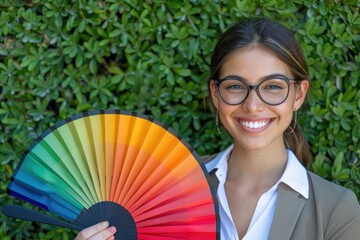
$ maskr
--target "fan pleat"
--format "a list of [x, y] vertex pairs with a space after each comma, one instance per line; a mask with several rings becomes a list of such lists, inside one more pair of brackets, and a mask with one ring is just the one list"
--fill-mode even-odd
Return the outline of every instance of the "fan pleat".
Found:
[[113, 172], [115, 159], [116, 139], [119, 126], [118, 121], [119, 123], [119, 114], [103, 114], [101, 120], [102, 118], [102, 127], [104, 130], [105, 154], [106, 161], [105, 162], [106, 173], [105, 176], [105, 183], [106, 187], [105, 191], [107, 200], [112, 200], [111, 191], [111, 186], [113, 177]]
[[[62, 196], [66, 196], [70, 202], [77, 205], [81, 205], [85, 204], [84, 199], [77, 196], [79, 195], [75, 192], [79, 189], [73, 185], [74, 180], [67, 170], [61, 163], [52, 149], [50, 149], [46, 142], [43, 141], [35, 147], [32, 152], [27, 155], [28, 161], [24, 162], [24, 172], [28, 172], [32, 176], [37, 176], [39, 180], [46, 179], [46, 184], [51, 193], [56, 189], [56, 191], [60, 191]], [[41, 189], [38, 190], [46, 194], [46, 192]]]
[[[179, 184], [174, 184], [171, 188], [166, 190], [161, 194], [150, 200], [138, 209], [132, 213], [138, 224], [147, 224], [148, 222], [157, 221], [164, 214], [168, 214], [172, 212], [180, 211], [186, 211], [190, 215], [195, 212], [199, 216], [210, 216], [215, 210], [211, 207], [214, 201], [209, 197], [209, 193], [205, 187], [207, 182], [201, 181], [197, 183], [193, 183], [192, 188], [185, 188], [186, 183], [182, 183], [183, 187]], [[208, 211], [200, 215], [196, 208], [200, 206], [205, 206]]]
[[[133, 164], [128, 164], [130, 168], [127, 170], [128, 174], [123, 186], [121, 193], [119, 197], [119, 202], [126, 206], [129, 199], [134, 191], [133, 192], [134, 187], [133, 185], [135, 180], [146, 162], [146, 154], [143, 155], [143, 152], [137, 150], [143, 145], [144, 141], [144, 136], [146, 136], [151, 124], [151, 122], [145, 120], [140, 118], [133, 117], [134, 123], [130, 140], [128, 150], [125, 157], [130, 159], [134, 159], [134, 161], [126, 161]], [[135, 151], [132, 150], [135, 149]]]
[[183, 206], [181, 205], [192, 203], [193, 205], [198, 204], [204, 204], [200, 201], [211, 204], [211, 198], [209, 198], [208, 191], [205, 191], [204, 188], [205, 183], [202, 181], [197, 183], [191, 183], [193, 184], [191, 189], [185, 188], [179, 184], [173, 184], [170, 189], [166, 190], [157, 196], [155, 198], [151, 199], [136, 210], [132, 212], [133, 216], [139, 221], [151, 217], [155, 216], [159, 213], [161, 209], [167, 209], [174, 210], [178, 205]]
[[[137, 206], [142, 204], [140, 198], [154, 186], [155, 186], [164, 175], [157, 175], [156, 171], [159, 167], [162, 168], [162, 164], [161, 159], [165, 155], [170, 151], [175, 148], [178, 143], [174, 138], [165, 133], [164, 129], [161, 129], [157, 126], [152, 126], [154, 133], [157, 133], [152, 136], [160, 136], [156, 140], [148, 138], [148, 142], [151, 142], [150, 146], [154, 147], [152, 153], [150, 149], [146, 150], [140, 150], [144, 153], [139, 155], [145, 157], [136, 159], [136, 161], [145, 161], [145, 164], [134, 181], [132, 195], [128, 195], [132, 197], [126, 205], [132, 212]], [[163, 173], [167, 174], [170, 172], [164, 169]], [[154, 143], [157, 146], [153, 146]], [[137, 149], [136, 149], [136, 151], [141, 151]]]
[[82, 157], [87, 165], [87, 168], [90, 174], [91, 178], [95, 191], [96, 201], [98, 202], [102, 200], [100, 198], [101, 194], [99, 178], [97, 171], [96, 163], [94, 157], [93, 151], [91, 144], [91, 136], [89, 136], [90, 132], [89, 129], [91, 129], [88, 117], [84, 117], [76, 120], [72, 122], [76, 131], [80, 145], [81, 152], [83, 157]]
[[43, 180], [38, 180], [38, 179], [25, 173], [19, 173], [19, 180], [15, 181], [10, 184], [11, 189], [9, 191], [13, 196], [17, 197], [43, 208], [69, 220], [74, 220], [80, 212], [79, 208], [74, 207], [73, 203], [68, 201], [70, 199], [64, 199], [62, 195], [58, 195], [59, 191], [54, 191], [53, 187], [49, 187], [49, 184], [44, 184]]
[[84, 201], [83, 205], [87, 207], [91, 206], [95, 200], [91, 196], [91, 194], [83, 176], [83, 175], [77, 165], [75, 160], [71, 157], [64, 141], [57, 130], [54, 133], [49, 135], [44, 138], [44, 142], [45, 142], [50, 146], [57, 146], [56, 150], [51, 148], [51, 154], [57, 161], [61, 163], [65, 166], [66, 170], [69, 174], [69, 184], [79, 197]]
[[163, 206], [158, 212], [154, 211], [150, 214], [154, 215], [152, 217], [142, 221], [138, 221], [136, 217], [138, 228], [143, 227], [148, 227], [161, 224], [187, 225], [188, 224], [195, 225], [198, 219], [206, 218], [213, 219], [211, 213], [214, 212], [209, 210], [209, 202], [204, 204], [194, 205], [196, 204], [188, 205], [184, 205], [181, 207], [176, 209], [176, 208], [171, 209], [171, 205], [167, 206]]
[[[142, 228], [138, 228], [138, 239], [147, 239], [145, 240], [154, 239], [161, 239], [162, 235], [164, 238], [162, 239], [198, 239], [202, 240], [209, 239], [216, 239], [216, 233], [210, 229], [206, 227], [207, 224], [204, 224], [206, 226], [199, 225], [170, 225], [166, 224], [166, 225], [157, 226], [153, 227]], [[160, 238], [152, 238], [152, 234], [157, 236]]]
[[[26, 161], [30, 164], [24, 164], [24, 173], [27, 172], [31, 176], [36, 176], [40, 183], [43, 182], [43, 187], [38, 189], [39, 192], [46, 194], [50, 197], [54, 194], [61, 196], [64, 198], [68, 199], [68, 202], [74, 205], [79, 207], [83, 205], [83, 199], [79, 198], [75, 191], [71, 188], [69, 186], [63, 179], [67, 176], [62, 176], [60, 169], [55, 167], [55, 165], [53, 169], [50, 168], [51, 165], [47, 165], [40, 161], [38, 156], [29, 153], [28, 158], [34, 161]], [[47, 159], [51, 164], [50, 159]], [[29, 181], [28, 184], [32, 184]], [[46, 181], [43, 180], [46, 179]]]
[[97, 172], [97, 176], [99, 183], [99, 201], [103, 201], [106, 200], [106, 187], [105, 178], [106, 174], [105, 171], [106, 165], [105, 167], [106, 162], [105, 155], [105, 147], [104, 145], [105, 141], [103, 131], [102, 117], [100, 116], [98, 117], [88, 117], [89, 122], [87, 131], [90, 137], [91, 149], [93, 151], [92, 155], [96, 159], [94, 160]]
[[171, 150], [170, 148], [166, 157], [162, 160], [160, 165], [156, 168], [151, 176], [146, 180], [151, 183], [147, 189], [142, 190], [143, 193], [140, 197], [134, 204], [133, 206], [126, 206], [133, 211], [139, 206], [149, 201], [149, 199], [153, 199], [166, 189], [173, 183], [181, 179], [187, 172], [191, 171], [194, 167], [196, 161], [188, 161], [184, 163], [181, 162], [180, 159], [185, 159], [190, 153], [184, 149], [183, 145], [177, 143]]
[[[130, 206], [136, 202], [140, 196], [144, 194], [143, 188], [144, 184], [147, 180], [152, 174], [154, 169], [158, 167], [160, 163], [159, 159], [154, 157], [157, 150], [157, 147], [163, 138], [164, 134], [164, 129], [160, 129], [157, 125], [151, 124], [146, 130], [146, 135], [142, 138], [144, 139], [141, 146], [131, 148], [135, 153], [136, 157], [132, 171], [133, 178], [131, 187], [126, 194], [125, 198], [120, 202], [125, 206], [127, 206], [130, 210]], [[153, 137], [156, 136], [156, 139]]]
[[134, 216], [137, 216], [158, 206], [162, 204], [166, 201], [170, 201], [174, 199], [178, 198], [178, 196], [184, 196], [188, 195], [195, 194], [197, 189], [200, 188], [202, 189], [204, 196], [193, 195], [193, 201], [202, 197], [209, 197], [209, 191], [206, 187], [207, 183], [203, 178], [197, 177], [199, 170], [195, 168], [188, 172], [188, 173], [185, 177], [178, 181], [174, 181], [174, 179], [164, 179], [164, 183], [165, 187], [161, 188], [155, 195], [143, 196], [143, 198], [135, 202], [133, 206], [129, 207], [129, 211], [130, 210]]
[[114, 171], [112, 183], [112, 193], [114, 193], [110, 200], [115, 200], [115, 202], [119, 202], [119, 200], [123, 184], [125, 183], [130, 167], [130, 163], [127, 163], [126, 158], [127, 153], [128, 149], [128, 145], [126, 144], [129, 140], [131, 135], [131, 131], [133, 128], [133, 124], [131, 116], [121, 116], [119, 120], [120, 126], [127, 126], [119, 129], [117, 136], [117, 147], [115, 156]]
[[81, 172], [81, 176], [85, 184], [84, 189], [88, 189], [93, 203], [97, 203], [97, 198], [94, 186], [91, 179], [91, 174], [87, 166], [86, 161], [82, 152], [82, 147], [78, 145], [80, 145], [79, 136], [78, 138], [77, 132], [72, 121], [67, 124], [63, 125], [57, 129], [57, 131], [66, 145], [67, 151], [68, 156], [76, 163], [77, 167]]

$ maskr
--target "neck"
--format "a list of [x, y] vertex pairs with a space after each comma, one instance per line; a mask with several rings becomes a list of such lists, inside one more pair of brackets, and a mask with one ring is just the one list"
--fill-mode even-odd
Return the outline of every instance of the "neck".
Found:
[[228, 162], [228, 171], [227, 180], [233, 181], [239, 184], [256, 185], [269, 185], [271, 186], [276, 183], [283, 173], [286, 166], [287, 158], [287, 152], [285, 146], [280, 148], [274, 148], [279, 150], [275, 151], [274, 149], [250, 150], [246, 150], [236, 146], [234, 146], [233, 152], [232, 152]]

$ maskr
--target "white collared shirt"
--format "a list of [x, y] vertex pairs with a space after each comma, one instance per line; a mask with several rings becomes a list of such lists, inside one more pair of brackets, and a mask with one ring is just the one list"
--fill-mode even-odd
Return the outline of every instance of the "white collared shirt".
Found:
[[[309, 187], [307, 173], [305, 168], [301, 164], [291, 150], [288, 150], [288, 158], [286, 167], [284, 173], [277, 183], [266, 192], [262, 194], [258, 201], [248, 229], [243, 239], [244, 240], [251, 240], [255, 239], [257, 240], [268, 239], [271, 225], [275, 211], [278, 194], [277, 188], [280, 182], [283, 182], [299, 193], [305, 198], [307, 199], [309, 194]], [[206, 169], [210, 172], [215, 169], [217, 169], [216, 173], [215, 173], [219, 181], [219, 185], [217, 191], [217, 195], [219, 203], [219, 211], [221, 222], [221, 228], [220, 233], [221, 239], [239, 240], [234, 222], [231, 215], [226, 196], [224, 185], [226, 180], [229, 156], [233, 148], [233, 144], [225, 150], [217, 155], [215, 159], [206, 164]]]

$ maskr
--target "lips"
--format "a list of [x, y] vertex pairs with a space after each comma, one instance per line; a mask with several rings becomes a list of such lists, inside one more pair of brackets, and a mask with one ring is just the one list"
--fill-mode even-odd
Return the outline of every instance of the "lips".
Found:
[[247, 128], [253, 129], [257, 129], [262, 128], [268, 125], [271, 121], [271, 119], [258, 121], [249, 121], [241, 120], [239, 119], [238, 121], [239, 123]]

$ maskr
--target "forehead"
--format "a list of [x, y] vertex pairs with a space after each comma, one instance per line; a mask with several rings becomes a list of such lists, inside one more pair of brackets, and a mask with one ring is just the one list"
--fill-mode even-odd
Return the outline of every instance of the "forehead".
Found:
[[260, 47], [250, 47], [248, 48], [242, 49], [234, 52], [228, 55], [224, 60], [220, 70], [220, 78], [222, 78], [231, 75], [239, 76], [249, 81], [253, 82], [270, 75], [277, 74], [282, 74], [286, 76], [291, 77], [291, 71], [288, 65], [282, 61], [272, 53], [270, 51]]

